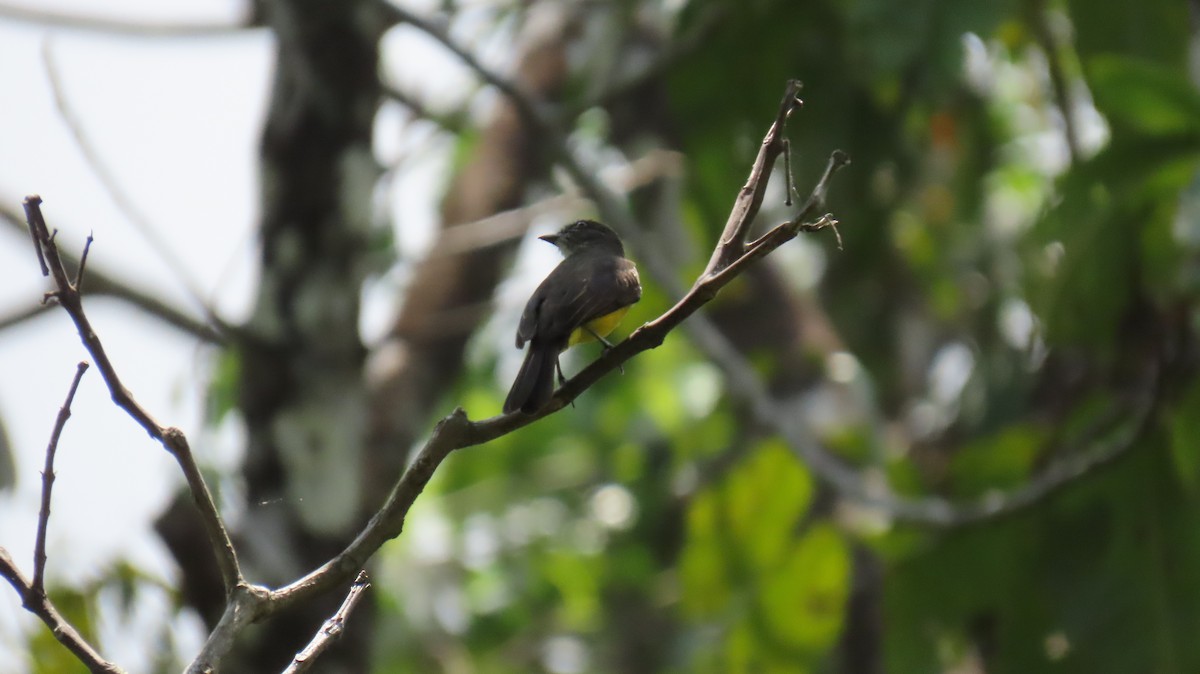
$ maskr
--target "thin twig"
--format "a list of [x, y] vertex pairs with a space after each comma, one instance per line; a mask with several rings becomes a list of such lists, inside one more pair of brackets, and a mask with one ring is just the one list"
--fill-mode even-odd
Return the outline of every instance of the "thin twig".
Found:
[[284, 670], [283, 674], [300, 674], [310, 669], [317, 658], [329, 648], [342, 634], [349, 616], [370, 586], [366, 571], [360, 571], [344, 601], [334, 614], [326, 621], [306, 647], [296, 654], [291, 664]]
[[[761, 204], [772, 167], [783, 147], [782, 134], [788, 118], [803, 103], [798, 97], [802, 84], [794, 80], [788, 83], [776, 117], [763, 141], [746, 184], [741, 190], [708, 267], [691, 291], [676, 306], [654, 322], [646, 324], [616, 348], [605, 351], [600, 358], [556, 392], [555, 398], [538, 416], [553, 412], [636, 352], [625, 353], [640, 331], [661, 321], [672, 328], [695, 309], [675, 314], [694, 296], [714, 294], [722, 284], [705, 283], [719, 268], [735, 266], [717, 278], [731, 279], [746, 266], [801, 232], [833, 228], [840, 249], [842, 242], [836, 219], [825, 215], [812, 222], [805, 221], [825, 205], [829, 182], [836, 171], [849, 162], [849, 157], [839, 150], [832, 153], [823, 176], [795, 217], [756, 240], [747, 255], [743, 241]], [[815, 473], [844, 497], [881, 507], [898, 519], [940, 526], [956, 526], [1008, 513], [1032, 503], [1087, 472], [1124, 454], [1140, 435], [1140, 430], [1062, 467], [1057, 464], [1016, 492], [976, 503], [955, 504], [938, 498], [910, 499], [879, 494], [867, 486], [868, 480], [826, 453], [794, 414], [783, 413], [762, 387], [763, 396], [755, 407], [760, 421], [776, 420], [772, 427], [792, 429], [785, 434]], [[586, 194], [590, 195], [604, 218], [635, 243], [644, 239], [622, 202], [575, 159], [555, 127], [548, 124], [519, 90], [511, 86], [496, 86], [510, 97], [528, 125], [545, 136], [548, 146], [560, 149], [557, 158]], [[1144, 430], [1153, 415], [1152, 403], [1132, 411], [1133, 428]], [[501, 77], [468, 58], [463, 61], [488, 82], [503, 81]], [[665, 268], [650, 246], [636, 246], [642, 260], [653, 260], [652, 269]], [[466, 53], [441, 31], [428, 33], [461, 57]], [[691, 323], [711, 326], [710, 333], [728, 346], [728, 341], [701, 316]], [[409, 487], [417, 493], [423, 488], [421, 474], [415, 474]], [[669, 290], [678, 286], [666, 273], [658, 280]], [[495, 423], [498, 431], [510, 422], [501, 417], [476, 424]], [[736, 371], [753, 382], [757, 375], [747, 366]], [[317, 571], [293, 585], [300, 590]], [[401, 514], [393, 535], [398, 535], [404, 519]], [[432, 462], [440, 462], [437, 452], [426, 457]], [[658, 331], [644, 334], [653, 339]], [[342, 563], [354, 563], [351, 557]]]
[[596, 107], [605, 108], [622, 99], [635, 95], [639, 89], [651, 82], [664, 76], [676, 64], [687, 59], [694, 52], [705, 45], [707, 40], [715, 30], [723, 26], [725, 18], [735, 9], [729, 5], [708, 4], [690, 21], [685, 33], [673, 35], [669, 41], [650, 63], [646, 64], [635, 73], [610, 83], [608, 87], [586, 101], [580, 107], [580, 111]]
[[883, 481], [869, 479], [867, 475], [841, 462], [824, 447], [795, 411], [772, 397], [767, 386], [743, 356], [710, 321], [692, 320], [686, 324], [692, 341], [725, 375], [727, 392], [747, 407], [758, 424], [779, 434], [787, 443], [791, 451], [842, 498], [878, 511], [896, 521], [946, 528], [960, 527], [1011, 514], [1036, 503], [1070, 483], [1125, 455], [1151, 429], [1162, 387], [1157, 376], [1137, 404], [1123, 411], [1124, 421], [1105, 438], [1089, 442], [1087, 448], [1065, 448], [1061, 452], [1066, 458], [1053, 462], [1018, 488], [1005, 492], [992, 492], [978, 499], [953, 502], [939, 497], [907, 497], [894, 494]]
[[93, 674], [124, 674], [124, 670], [103, 658], [57, 610], [53, 604], [43, 593], [35, 592], [32, 583], [20, 572], [6, 549], [0, 546], [0, 573], [12, 586], [21, 598], [23, 606], [41, 620], [50, 630], [55, 639], [65, 646]]
[[27, 223], [34, 229], [57, 289], [46, 296], [56, 299], [72, 319], [83, 344], [90, 354], [106, 385], [115, 404], [122, 409], [167, 450], [176, 460], [185, 476], [209, 538], [227, 593], [244, 582], [235, 551], [219, 512], [182, 431], [176, 428], [162, 426], [135, 399], [121, 381], [104, 348], [82, 307], [82, 298], [77, 288], [71, 283], [57, 247], [49, 231], [40, 208], [41, 198], [32, 194], [24, 200]]
[[[89, 280], [86, 289], [79, 289], [86, 295], [101, 295], [115, 298], [131, 305], [153, 318], [164, 322], [206, 343], [222, 346], [226, 340], [221, 331], [227, 329], [214, 315], [210, 317], [218, 323], [216, 328], [162, 300], [93, 268], [88, 271]], [[15, 229], [26, 229], [34, 237], [33, 230], [29, 228], [24, 217], [4, 204], [0, 204], [0, 221]], [[40, 304], [38, 309], [30, 308], [0, 319], [0, 330], [20, 323], [41, 313], [45, 306]], [[60, 250], [60, 256], [67, 267], [78, 267], [79, 261], [73, 256]], [[36, 244], [36, 249], [40, 262], [44, 266], [40, 244]], [[45, 268], [44, 275], [49, 276], [49, 269]]]
[[159, 230], [139, 208], [132, 196], [122, 186], [110, 166], [106, 163], [86, 132], [83, 124], [68, 101], [63, 82], [55, 59], [51, 40], [47, 39], [43, 43], [42, 55], [47, 78], [51, 88], [55, 105], [62, 120], [70, 132], [83, 158], [115, 204], [135, 229], [172, 271], [192, 300], [207, 313], [212, 313], [207, 306], [197, 284], [186, 272], [187, 268], [183, 261], [172, 249], [169, 243], [159, 234]]
[[53, 484], [55, 480], [54, 461], [60, 436], [71, 413], [71, 405], [81, 380], [89, 365], [86, 361], [81, 361], [78, 365], [66, 398], [57, 415], [46, 451], [42, 479], [41, 505], [38, 517], [33, 560], [34, 567], [32, 585], [33, 591], [44, 597], [44, 573], [47, 560], [46, 545], [49, 518], [51, 511], [51, 499]]
[[415, 118], [431, 122], [444, 131], [454, 134], [462, 134], [467, 126], [467, 115], [465, 111], [461, 110], [448, 113], [440, 113], [432, 110], [414, 94], [408, 92], [393, 84], [384, 83], [383, 88], [383, 95], [408, 109]]
[[94, 241], [93, 232], [88, 233], [83, 250], [81, 254], [74, 281], [72, 285], [78, 292], [82, 292], [82, 282], [85, 271], [87, 261], [91, 246]]
[[548, 124], [538, 112], [530, 97], [524, 95], [514, 83], [484, 65], [469, 51], [450, 37], [445, 27], [433, 20], [425, 18], [409, 10], [392, 3], [379, 3], [376, 8], [385, 14], [386, 21], [407, 24], [433, 38], [460, 60], [488, 84], [494, 87], [509, 99], [518, 109], [518, 113], [527, 120], [534, 119], [538, 120], [535, 129]]
[[37, 24], [45, 26], [58, 26], [72, 29], [130, 36], [175, 38], [184, 37], [222, 36], [252, 28], [256, 25], [247, 20], [239, 23], [213, 23], [209, 24], [194, 22], [185, 24], [151, 23], [135, 23], [98, 17], [93, 17], [41, 9], [32, 9], [7, 5], [0, 5], [0, 16], [6, 19]]
[[787, 85], [775, 118], [763, 140], [745, 185], [739, 192], [717, 246], [702, 277], [712, 275], [742, 256], [744, 245], [750, 226], [758, 212], [764, 199], [772, 168], [784, 148], [783, 137], [789, 116], [803, 104], [798, 95], [803, 85], [797, 80], [790, 80]]
[[785, 198], [784, 205], [790, 208], [793, 204], [793, 200], [794, 196], [798, 196], [795, 186], [791, 163], [791, 144], [789, 139], [784, 138], [783, 143], [783, 159], [785, 182]]
[[[455, 450], [485, 443], [525, 426], [566, 406], [606, 374], [620, 367], [637, 354], [661, 345], [667, 334], [716, 296], [717, 292], [745, 269], [749, 263], [763, 256], [805, 228], [816, 229], [827, 226], [823, 217], [817, 224], [787, 223], [777, 229], [775, 240], [743, 252], [744, 261], [739, 257], [718, 273], [702, 275], [689, 291], [664, 314], [636, 329], [627, 339], [611, 348], [556, 390], [549, 403], [534, 414], [512, 413], [478, 421], [469, 420], [464, 410], [458, 408], [438, 423], [429, 439], [397, 483], [384, 505], [344, 551], [306, 576], [273, 592], [270, 613], [302, 601], [334, 584], [344, 582], [372, 556], [379, 547], [402, 532], [407, 513], [443, 460]], [[823, 205], [823, 195], [834, 172], [846, 163], [845, 153], [835, 153], [825, 176], [806, 202], [806, 209]], [[784, 108], [793, 106], [798, 83], [792, 82], [789, 86]], [[751, 219], [757, 206], [751, 204], [747, 213]]]
[[0, 315], [0, 331], [19, 325], [53, 309], [54, 308], [40, 302], [16, 309], [5, 315]]
[[50, 276], [50, 271], [46, 263], [36, 228], [32, 224], [28, 224], [28, 230], [32, 240], [43, 277]]

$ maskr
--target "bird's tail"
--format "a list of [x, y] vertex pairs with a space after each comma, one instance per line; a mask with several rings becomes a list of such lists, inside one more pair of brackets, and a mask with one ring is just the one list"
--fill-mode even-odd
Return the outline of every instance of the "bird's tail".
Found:
[[552, 349], [540, 348], [531, 344], [503, 406], [504, 414], [518, 409], [528, 414], [536, 412], [549, 401], [553, 394], [554, 374], [556, 355]]

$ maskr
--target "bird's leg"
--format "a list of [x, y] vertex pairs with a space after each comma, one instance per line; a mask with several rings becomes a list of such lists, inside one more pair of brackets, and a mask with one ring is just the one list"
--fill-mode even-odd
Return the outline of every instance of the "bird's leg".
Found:
[[[599, 342], [601, 343], [605, 351], [611, 350], [614, 346], [613, 344], [586, 325], [583, 325], [582, 328], [589, 334]], [[621, 374], [624, 374], [623, 364], [619, 364], [618, 367]]]
[[582, 328], [595, 339], [601, 343], [605, 348], [606, 352], [609, 349], [614, 348], [614, 345], [605, 338], [600, 335], [588, 326], [585, 324]]
[[[562, 372], [560, 362], [557, 357], [555, 360], [555, 369], [557, 377], [558, 383], [560, 387], [566, 383], [566, 380]], [[570, 403], [573, 409], [576, 406], [573, 399]]]

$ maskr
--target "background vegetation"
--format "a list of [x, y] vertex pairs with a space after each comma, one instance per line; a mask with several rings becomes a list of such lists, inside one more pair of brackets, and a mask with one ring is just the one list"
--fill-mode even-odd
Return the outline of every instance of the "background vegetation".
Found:
[[[796, 240], [724, 291], [705, 313], [743, 360], [719, 361], [703, 337], [683, 329], [585, 393], [573, 407], [491, 443], [452, 455], [409, 516], [407, 531], [373, 560], [371, 600], [353, 616], [346, 641], [317, 671], [434, 672], [1200, 672], [1200, 389], [1197, 331], [1200, 326], [1200, 114], [1198, 4], [1174, 0], [915, 2], [876, 0], [621, 2], [446, 3], [419, 16], [440, 16], [468, 54], [499, 40], [510, 58], [498, 71], [568, 133], [565, 147], [593, 173], [621, 184], [641, 233], [629, 254], [642, 265], [646, 295], [626, 320], [626, 330], [665, 311], [683, 286], [702, 270], [789, 78], [803, 79], [805, 104], [789, 125], [791, 166], [805, 194], [836, 147], [852, 155], [829, 195], [845, 249], [827, 232]], [[476, 419], [497, 413], [515, 363], [510, 334], [525, 290], [501, 286], [525, 230], [596, 213], [555, 168], [565, 145], [539, 130], [479, 72], [476, 87], [449, 106], [390, 82], [378, 64], [380, 36], [413, 26], [414, 17], [367, 2], [293, 2], [255, 5], [246, 23], [276, 32], [279, 59], [263, 136], [260, 282], [253, 317], [213, 340], [222, 357], [209, 373], [212, 422], [234, 415], [245, 425], [245, 464], [223, 497], [250, 504], [235, 531], [252, 580], [279, 585], [326, 559], [351, 539], [400, 473], [408, 449], [456, 404]], [[433, 247], [401, 255], [389, 227], [364, 207], [386, 174], [370, 157], [383, 100], [407, 106], [406, 127], [454, 140]], [[217, 617], [209, 558], [186, 547], [196, 527], [183, 497], [159, 525], [181, 568], [177, 610]], [[342, 598], [269, 622], [228, 671], [278, 671]], [[357, 328], [362, 285], [386, 272], [403, 278], [400, 309], [383, 339], [365, 343]], [[136, 569], [119, 566], [104, 583], [56, 590], [87, 633], [89, 607], [105, 586], [139, 592]], [[29, 635], [35, 671], [72, 671], [46, 632]], [[760, 217], [760, 230], [790, 216], [779, 174]], [[772, 417], [731, 377], [761, 381]], [[596, 354], [583, 348], [564, 362], [572, 373]]]

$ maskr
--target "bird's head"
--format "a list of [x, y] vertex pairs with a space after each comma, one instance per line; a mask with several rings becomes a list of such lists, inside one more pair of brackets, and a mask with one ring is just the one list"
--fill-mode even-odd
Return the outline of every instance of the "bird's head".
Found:
[[579, 220], [565, 226], [556, 233], [544, 235], [537, 238], [553, 244], [559, 248], [566, 257], [585, 250], [607, 250], [620, 255], [624, 255], [622, 241], [611, 228], [599, 222], [591, 220]]

